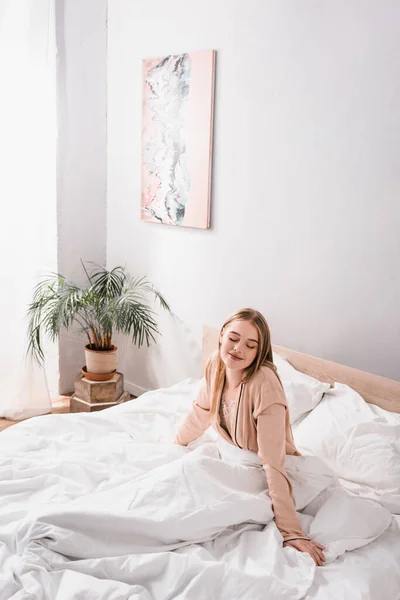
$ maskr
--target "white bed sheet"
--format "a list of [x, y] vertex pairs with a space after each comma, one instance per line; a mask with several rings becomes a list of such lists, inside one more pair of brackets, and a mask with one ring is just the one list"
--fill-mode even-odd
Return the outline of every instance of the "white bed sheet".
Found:
[[394, 517], [391, 527], [376, 540], [368, 545], [343, 555], [334, 562], [316, 570], [314, 581], [310, 589], [306, 595], [304, 600], [400, 600], [400, 530]]
[[[374, 542], [344, 555], [323, 568], [316, 569], [311, 558], [289, 548], [284, 550], [263, 491], [259, 471], [228, 464], [215, 459], [215, 448], [209, 444], [192, 451], [153, 441], [169, 442], [198, 391], [199, 381], [189, 380], [165, 390], [158, 390], [129, 403], [93, 415], [53, 415], [30, 420], [0, 434], [0, 600], [66, 600], [82, 598], [86, 600], [173, 600], [243, 600], [286, 599], [329, 600], [346, 598], [350, 588], [352, 600], [398, 599], [395, 594], [400, 593], [400, 532], [395, 522]], [[210, 476], [211, 485], [197, 483]], [[304, 516], [304, 526], [310, 523], [310, 517]], [[143, 485], [131, 486], [134, 479]]]

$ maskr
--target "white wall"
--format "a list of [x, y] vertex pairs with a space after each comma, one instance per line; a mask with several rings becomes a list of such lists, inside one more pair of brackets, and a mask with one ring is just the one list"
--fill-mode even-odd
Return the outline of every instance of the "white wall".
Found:
[[[82, 285], [86, 282], [80, 259], [105, 265], [106, 247], [106, 156], [107, 62], [107, 0], [57, 0], [56, 7], [58, 58], [58, 121], [59, 125], [58, 160], [58, 271]], [[60, 393], [74, 390], [74, 379], [85, 363], [84, 350], [85, 338], [71, 331], [60, 336]]]
[[[125, 353], [121, 367], [129, 381], [144, 388], [166, 385], [183, 377], [199, 374], [202, 323], [218, 326], [235, 309], [250, 305], [262, 311], [270, 323], [274, 343], [400, 380], [400, 102], [400, 56], [398, 50], [399, 1], [395, 0], [306, 0], [300, 1], [264, 0], [169, 0], [108, 0], [108, 132], [107, 265], [126, 264], [134, 274], [146, 274], [170, 302], [176, 317], [159, 321], [164, 335], [157, 347]], [[141, 102], [141, 58], [202, 49], [217, 49], [217, 59], [212, 230], [204, 231], [155, 225], [140, 221]]]

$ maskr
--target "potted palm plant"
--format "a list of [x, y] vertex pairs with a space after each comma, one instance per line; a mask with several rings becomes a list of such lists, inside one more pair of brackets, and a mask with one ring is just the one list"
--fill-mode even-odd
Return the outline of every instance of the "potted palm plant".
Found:
[[45, 359], [42, 338], [44, 332], [53, 342], [59, 337], [61, 330], [77, 325], [80, 332], [86, 335], [88, 342], [85, 347], [86, 365], [83, 369], [86, 378], [98, 380], [106, 380], [112, 378], [117, 366], [117, 348], [112, 342], [113, 333], [132, 335], [132, 342], [139, 347], [145, 343], [149, 346], [159, 332], [155, 318], [155, 312], [150, 308], [148, 298], [149, 294], [158, 300], [163, 309], [170, 310], [166, 300], [144, 277], [131, 278], [126, 272], [124, 267], [118, 266], [111, 270], [95, 265], [90, 272], [81, 260], [88, 282], [87, 286], [83, 288], [68, 280], [60, 274], [54, 274], [39, 283], [35, 288], [32, 301], [28, 310], [29, 321], [28, 332], [28, 351], [39, 364], [43, 364]]

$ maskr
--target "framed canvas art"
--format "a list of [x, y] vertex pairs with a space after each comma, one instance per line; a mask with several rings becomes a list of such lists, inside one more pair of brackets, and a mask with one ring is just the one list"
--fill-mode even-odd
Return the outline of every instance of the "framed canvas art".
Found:
[[171, 55], [143, 60], [142, 173], [141, 206], [141, 218], [149, 222], [207, 229], [210, 225], [210, 208], [215, 62], [215, 50]]

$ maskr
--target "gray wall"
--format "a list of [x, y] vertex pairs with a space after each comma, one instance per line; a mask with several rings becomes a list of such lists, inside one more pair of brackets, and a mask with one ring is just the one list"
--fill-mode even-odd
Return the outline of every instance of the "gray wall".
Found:
[[[289, 0], [206, 0], [200, 1], [178, 0], [108, 0], [108, 134], [107, 261], [110, 266], [125, 262], [134, 274], [146, 274], [171, 302], [175, 318], [161, 317], [162, 338], [157, 346], [139, 351], [126, 347], [121, 364], [128, 381], [139, 389], [167, 385], [183, 377], [198, 374], [202, 323], [218, 326], [234, 309], [250, 305], [264, 312], [271, 326], [274, 343], [400, 380], [400, 102], [400, 55], [397, 48], [400, 4], [397, 0]], [[141, 140], [141, 58], [202, 49], [217, 49], [217, 69], [212, 230], [202, 231], [147, 224], [139, 220]], [[84, 114], [89, 110], [88, 99], [82, 98]]]
[[[107, 101], [107, 0], [56, 0], [56, 14], [58, 57], [58, 127], [58, 271], [79, 283], [84, 283], [84, 277], [79, 259], [105, 265], [106, 255], [106, 135]], [[84, 364], [84, 338], [72, 332], [63, 335], [60, 341], [60, 393], [73, 391], [75, 376]]]

